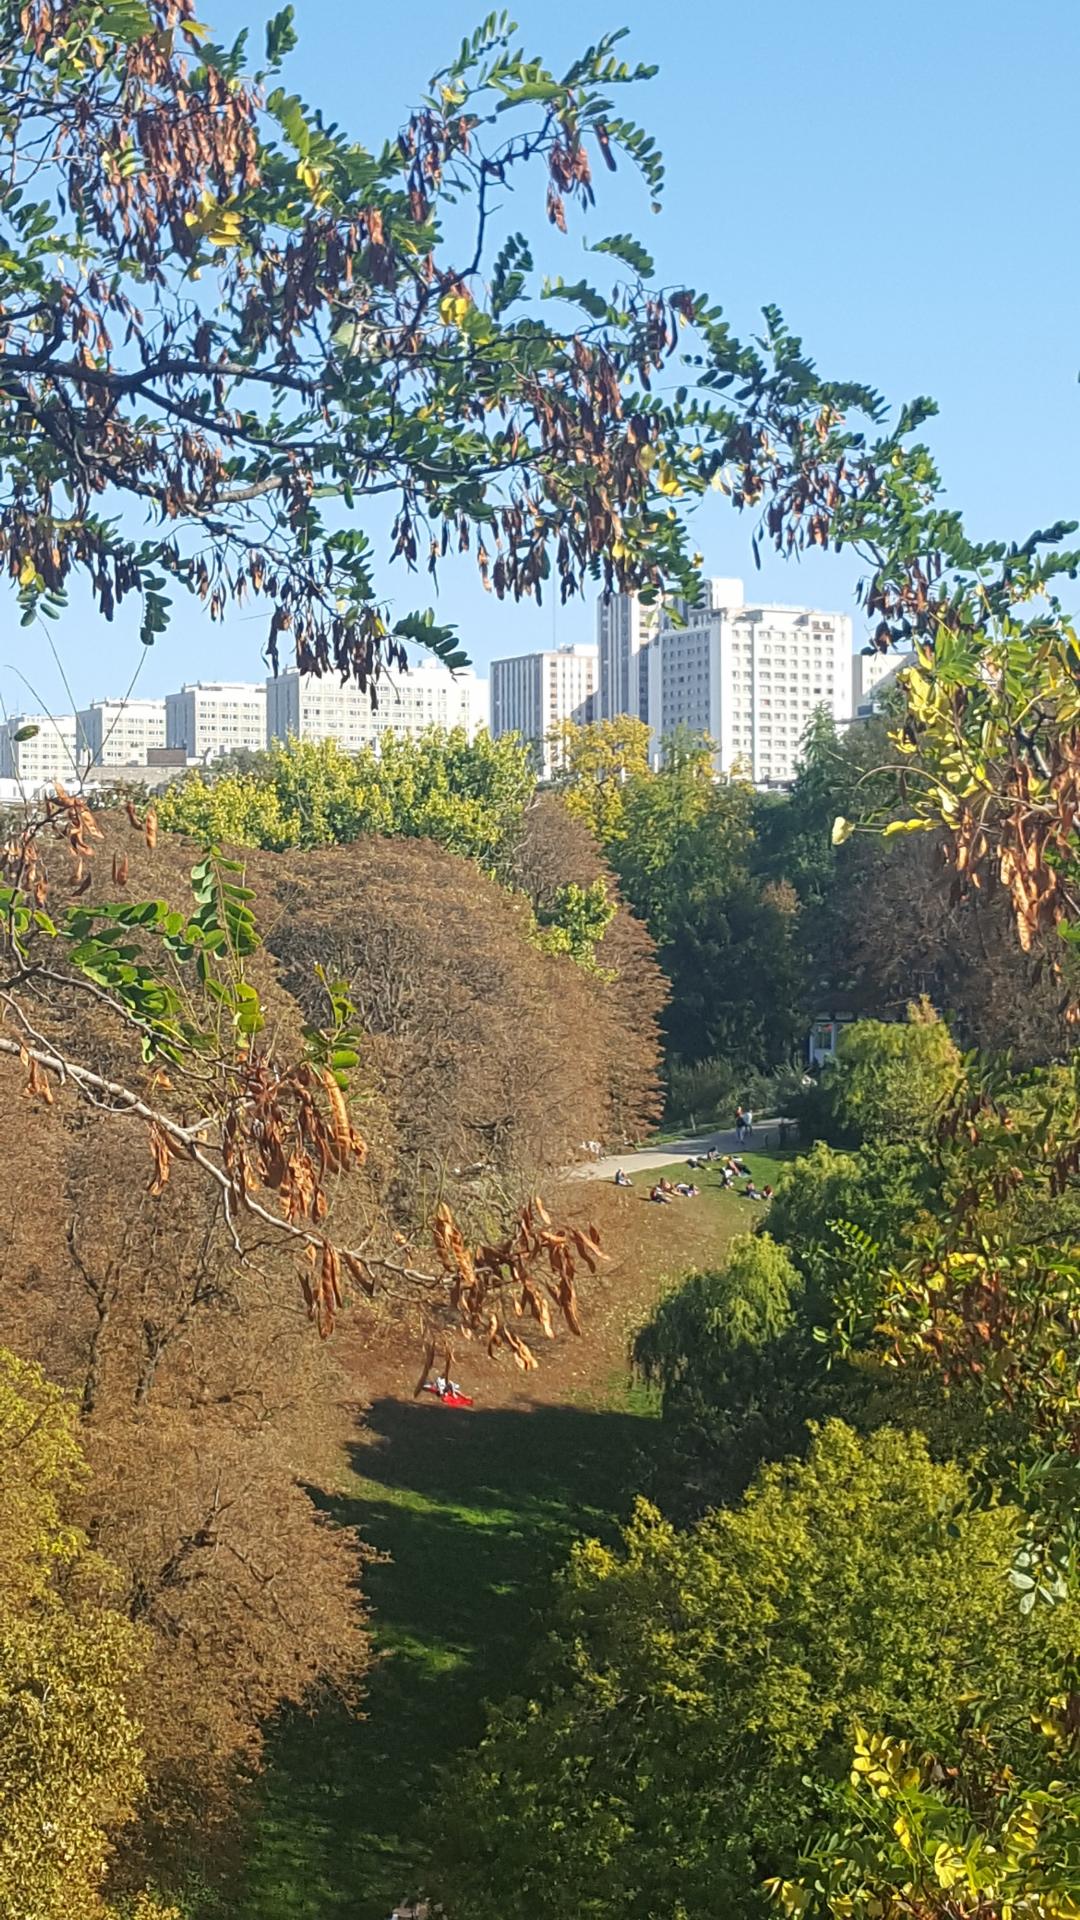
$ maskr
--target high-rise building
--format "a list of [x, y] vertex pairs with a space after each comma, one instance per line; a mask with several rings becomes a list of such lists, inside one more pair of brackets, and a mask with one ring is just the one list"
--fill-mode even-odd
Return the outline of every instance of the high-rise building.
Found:
[[875, 651], [855, 653], [852, 658], [852, 681], [851, 714], [855, 719], [869, 718], [900, 670], [913, 662], [913, 654], [884, 653]]
[[[599, 656], [597, 718], [612, 718], [624, 714], [649, 721], [649, 647], [670, 619], [671, 608], [644, 607], [634, 594], [602, 594], [597, 602], [597, 641]], [[734, 579], [712, 578], [703, 581], [699, 606], [711, 610], [743, 604], [743, 582]], [[674, 604], [685, 612], [680, 601]]]
[[351, 752], [376, 743], [387, 732], [402, 737], [415, 736], [433, 727], [447, 729], [464, 728], [470, 739], [487, 725], [487, 684], [468, 669], [454, 674], [442, 667], [422, 665], [381, 675], [377, 684], [377, 707], [373, 709], [370, 692], [361, 692], [354, 682], [342, 685], [335, 676], [314, 677], [292, 669], [266, 680], [266, 722], [268, 739], [334, 739]]
[[[64, 785], [71, 785], [77, 777], [76, 742], [76, 716], [35, 713], [10, 714], [0, 728], [0, 778], [18, 781], [28, 795], [58, 779]], [[16, 736], [25, 732], [29, 737], [20, 740]]]
[[583, 725], [595, 719], [599, 652], [596, 646], [580, 645], [493, 660], [491, 732], [494, 738], [515, 732], [532, 745], [538, 770], [549, 779], [558, 756], [550, 736], [567, 719]]
[[814, 711], [823, 707], [838, 723], [850, 717], [852, 624], [846, 615], [801, 608], [743, 604], [741, 582], [710, 582], [699, 606], [681, 609], [685, 625], [662, 623], [647, 651], [648, 717], [657, 756], [663, 739], [681, 727], [713, 740], [717, 771], [742, 770], [756, 785], [775, 786], [790, 783], [796, 771], [801, 740]]
[[166, 746], [183, 750], [188, 758], [206, 761], [239, 748], [257, 750], [266, 746], [266, 688], [261, 683], [201, 682], [183, 684], [180, 690], [165, 696]]
[[624, 714], [646, 719], [648, 691], [645, 658], [650, 639], [657, 624], [656, 609], [641, 606], [636, 595], [611, 593], [601, 595], [597, 605], [597, 650], [598, 654], [597, 719], [609, 719]]
[[165, 699], [103, 699], [77, 713], [79, 763], [98, 766], [146, 764], [148, 749], [166, 746]]

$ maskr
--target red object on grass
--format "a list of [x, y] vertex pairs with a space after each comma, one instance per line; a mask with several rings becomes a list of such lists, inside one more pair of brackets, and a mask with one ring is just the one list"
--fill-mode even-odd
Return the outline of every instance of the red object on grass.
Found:
[[440, 1394], [434, 1384], [425, 1384], [424, 1390], [439, 1399], [442, 1404], [453, 1407], [472, 1407], [474, 1403], [471, 1397], [461, 1394], [452, 1393]]

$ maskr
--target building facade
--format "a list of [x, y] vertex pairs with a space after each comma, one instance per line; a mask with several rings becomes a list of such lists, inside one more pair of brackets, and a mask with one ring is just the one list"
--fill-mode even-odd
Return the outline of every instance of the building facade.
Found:
[[895, 684], [897, 673], [914, 662], [914, 654], [899, 655], [875, 650], [871, 653], [859, 652], [852, 656], [852, 683], [851, 714], [856, 720], [869, 718], [891, 686]]
[[403, 673], [391, 670], [380, 676], [377, 687], [378, 706], [373, 709], [370, 692], [361, 692], [354, 683], [341, 684], [335, 676], [314, 677], [292, 669], [266, 680], [266, 730], [268, 740], [302, 739], [317, 740], [333, 739], [350, 752], [375, 744], [386, 734], [411, 738], [433, 727], [447, 729], [464, 728], [470, 740], [487, 725], [487, 683], [468, 670], [453, 675], [445, 668], [418, 665]]
[[602, 594], [597, 604], [597, 650], [598, 658], [596, 718], [607, 719], [628, 715], [647, 720], [648, 687], [646, 665], [647, 650], [658, 623], [656, 609], [641, 606], [635, 594]]
[[654, 756], [659, 758], [662, 740], [681, 727], [711, 738], [717, 772], [741, 772], [758, 786], [784, 786], [794, 779], [802, 737], [816, 709], [823, 708], [839, 723], [849, 719], [851, 696], [852, 623], [846, 615], [802, 608], [743, 604], [741, 582], [710, 581], [699, 606], [680, 609], [685, 625], [662, 623], [647, 650], [648, 714]]
[[[665, 610], [641, 606], [635, 594], [603, 594], [597, 602], [597, 643], [599, 655], [597, 717], [608, 719], [627, 714], [649, 723], [649, 649], [670, 621], [670, 612], [677, 609], [684, 614], [687, 610], [681, 601], [673, 603]], [[699, 608], [709, 612], [744, 603], [743, 585], [740, 580], [716, 577], [703, 580]]]
[[[38, 713], [11, 714], [0, 727], [0, 778], [17, 782], [27, 795], [57, 780], [68, 786], [77, 778], [77, 728], [75, 715], [53, 715]], [[32, 728], [38, 730], [23, 741], [16, 738], [17, 734]]]
[[78, 752], [81, 765], [108, 766], [146, 765], [148, 750], [166, 746], [166, 716], [164, 699], [106, 699], [92, 703], [77, 713]]
[[186, 684], [165, 698], [166, 746], [183, 751], [189, 759], [209, 760], [236, 749], [258, 750], [266, 747], [266, 686], [254, 683], [198, 682]]
[[559, 754], [551, 736], [565, 720], [585, 725], [597, 717], [596, 704], [600, 652], [596, 646], [581, 645], [494, 660], [491, 671], [491, 729], [494, 739], [515, 732], [532, 747], [537, 768], [545, 778], [550, 778]]

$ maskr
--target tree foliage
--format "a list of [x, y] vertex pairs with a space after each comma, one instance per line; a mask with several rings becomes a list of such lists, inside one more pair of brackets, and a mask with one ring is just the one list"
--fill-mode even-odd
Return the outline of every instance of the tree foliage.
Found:
[[646, 1382], [661, 1392], [663, 1413], [678, 1457], [684, 1505], [688, 1479], [699, 1501], [702, 1485], [711, 1500], [737, 1498], [762, 1461], [797, 1450], [802, 1443], [814, 1351], [800, 1355], [808, 1339], [797, 1310], [803, 1281], [786, 1249], [765, 1233], [733, 1239], [718, 1270], [687, 1275], [659, 1304], [634, 1341], [634, 1365]]
[[857, 1022], [841, 1030], [835, 1060], [825, 1067], [820, 1088], [808, 1101], [808, 1120], [836, 1144], [912, 1143], [930, 1138], [961, 1080], [961, 1057], [944, 1024], [927, 1002], [909, 1005], [906, 1023]]
[[353, 673], [362, 683], [408, 639], [462, 659], [429, 611], [388, 618], [376, 597], [364, 511], [376, 496], [392, 503], [390, 558], [436, 570], [449, 549], [473, 549], [482, 578], [500, 597], [539, 593], [551, 573], [571, 593], [596, 563], [624, 584], [679, 566], [681, 537], [665, 498], [667, 410], [651, 402], [647, 382], [674, 350], [678, 317], [694, 314], [693, 296], [649, 291], [644, 250], [610, 241], [605, 256], [618, 275], [609, 297], [555, 280], [545, 294], [584, 317], [547, 318], [527, 238], [498, 222], [494, 202], [510, 180], [538, 172], [550, 224], [565, 232], [568, 206], [593, 202], [590, 152], [614, 167], [620, 154], [659, 192], [663, 170], [652, 141], [617, 113], [611, 96], [649, 71], [623, 62], [608, 35], [558, 77], [513, 45], [508, 18], [494, 15], [439, 75], [398, 138], [363, 146], [332, 126], [277, 78], [295, 38], [287, 8], [272, 27], [261, 72], [244, 72], [245, 42], [216, 47], [188, 0], [135, 0], [113, 7], [33, 3], [4, 11], [0, 60], [9, 79], [5, 120], [5, 549], [27, 611], [55, 611], [73, 571], [83, 573], [104, 616], [131, 593], [140, 598], [144, 641], [167, 625], [169, 584], [194, 592], [216, 618], [247, 592], [264, 597], [270, 653], [290, 634], [301, 667]]
[[741, 1072], [773, 1068], [788, 1061], [801, 1023], [795, 959], [795, 895], [761, 867], [757, 857], [754, 793], [743, 781], [716, 778], [708, 742], [686, 734], [666, 742], [660, 769], [649, 768], [644, 723], [623, 719], [567, 728], [561, 787], [566, 805], [594, 831], [616, 873], [623, 896], [650, 929], [672, 989], [665, 1023], [669, 1055], [686, 1064], [720, 1056]]
[[763, 1911], [762, 1877], [791, 1877], [816, 1800], [811, 1775], [839, 1777], [847, 1768], [854, 1725], [875, 1724], [956, 1766], [972, 1751], [989, 1765], [1024, 1765], [1031, 1784], [1074, 1771], [1031, 1725], [1030, 1706], [1053, 1693], [1062, 1656], [1077, 1644], [1075, 1609], [1021, 1617], [1004, 1578], [1020, 1531], [1019, 1516], [1007, 1507], [972, 1511], [963, 1474], [931, 1463], [922, 1440], [883, 1429], [864, 1441], [838, 1422], [820, 1432], [804, 1465], [766, 1468], [740, 1508], [711, 1514], [683, 1533], [641, 1505], [617, 1552], [591, 1542], [576, 1550], [564, 1591], [539, 1699], [494, 1712], [487, 1739], [442, 1805], [438, 1894], [483, 1920], [513, 1906], [565, 1920], [613, 1909], [687, 1915], [712, 1903], [735, 1915]]
[[627, 781], [648, 772], [649, 731], [645, 722], [626, 715], [584, 724], [563, 720], [553, 738], [558, 767], [557, 786], [569, 813], [584, 823], [610, 857], [613, 848], [626, 838], [625, 810]]
[[385, 736], [379, 746], [348, 752], [333, 740], [276, 742], [245, 771], [220, 775], [197, 774], [169, 788], [158, 803], [161, 825], [218, 844], [230, 843], [279, 850], [348, 843], [368, 834], [429, 839], [501, 876], [509, 873], [534, 785], [525, 750], [509, 736], [494, 742], [485, 732], [470, 741], [463, 730], [430, 730], [416, 740]]
[[1023, 1913], [1035, 1920], [1072, 1920], [1080, 1897], [1080, 1796], [1061, 1781], [1038, 1791], [1026, 1791], [1006, 1778], [991, 1783], [941, 1766], [930, 1756], [919, 1756], [905, 1743], [857, 1727], [850, 1779], [824, 1796], [823, 1816], [833, 1830], [820, 1838], [795, 1881], [775, 1880], [770, 1887], [781, 1911], [795, 1920], [818, 1912], [843, 1920], [984, 1920], [987, 1915]]
[[0, 1486], [0, 1913], [12, 1920], [105, 1920], [102, 1885], [115, 1833], [132, 1815], [143, 1792], [140, 1744], [127, 1697], [148, 1652], [146, 1634], [109, 1604], [115, 1573], [71, 1521], [72, 1494], [84, 1471], [71, 1407], [39, 1368], [0, 1350], [0, 1440], [5, 1464]]

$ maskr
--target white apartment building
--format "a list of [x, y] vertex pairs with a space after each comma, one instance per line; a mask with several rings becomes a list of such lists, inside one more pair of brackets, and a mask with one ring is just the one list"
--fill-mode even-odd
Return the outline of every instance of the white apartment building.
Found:
[[[670, 624], [670, 609], [641, 606], [635, 594], [603, 594], [597, 602], [597, 643], [599, 651], [597, 718], [611, 718], [626, 714], [649, 722], [649, 647], [664, 626]], [[703, 581], [700, 607], [712, 610], [743, 603], [744, 595], [742, 581], [728, 578], [711, 578]], [[680, 601], [674, 604], [686, 612]]]
[[[10, 715], [0, 727], [0, 779], [18, 782], [26, 796], [58, 779], [66, 786], [70, 786], [77, 776], [76, 751], [77, 729], [75, 715], [54, 715], [39, 713], [18, 713]], [[17, 740], [16, 734], [34, 727], [37, 732], [25, 740]]]
[[596, 718], [605, 719], [626, 715], [647, 719], [647, 692], [646, 651], [658, 624], [657, 608], [642, 607], [635, 594], [601, 594], [597, 604], [597, 635], [598, 669]]
[[102, 766], [121, 765], [145, 765], [150, 748], [163, 748], [166, 744], [166, 716], [164, 699], [103, 699], [77, 713], [79, 763]]
[[648, 715], [656, 755], [664, 738], [680, 727], [709, 736], [714, 743], [717, 771], [741, 771], [758, 786], [780, 786], [794, 779], [802, 736], [816, 709], [824, 707], [839, 723], [849, 718], [851, 696], [852, 622], [846, 615], [801, 608], [744, 604], [741, 581], [709, 582], [699, 607], [682, 609], [686, 624], [678, 628], [665, 621], [647, 651]]
[[564, 720], [585, 724], [595, 719], [600, 650], [596, 646], [579, 645], [499, 659], [492, 662], [491, 695], [492, 704], [491, 731], [494, 739], [513, 732], [532, 745], [537, 768], [546, 779], [551, 777], [557, 756], [550, 737]]
[[166, 746], [184, 751], [189, 759], [209, 760], [239, 748], [258, 750], [266, 746], [266, 687], [258, 683], [200, 682], [183, 684], [179, 691], [167, 695], [165, 700]]
[[405, 674], [391, 669], [378, 678], [376, 710], [372, 708], [370, 691], [362, 693], [353, 681], [342, 685], [335, 676], [307, 676], [293, 668], [266, 680], [266, 727], [268, 739], [334, 739], [350, 752], [375, 744], [386, 733], [409, 738], [434, 727], [446, 729], [464, 728], [471, 740], [488, 723], [488, 683], [467, 670], [453, 674], [445, 668], [424, 665], [410, 668]]
[[895, 681], [898, 672], [914, 662], [913, 653], [900, 655], [875, 651], [869, 653], [859, 652], [852, 656], [852, 683], [851, 714], [853, 718], [867, 718], [872, 714], [881, 698]]

